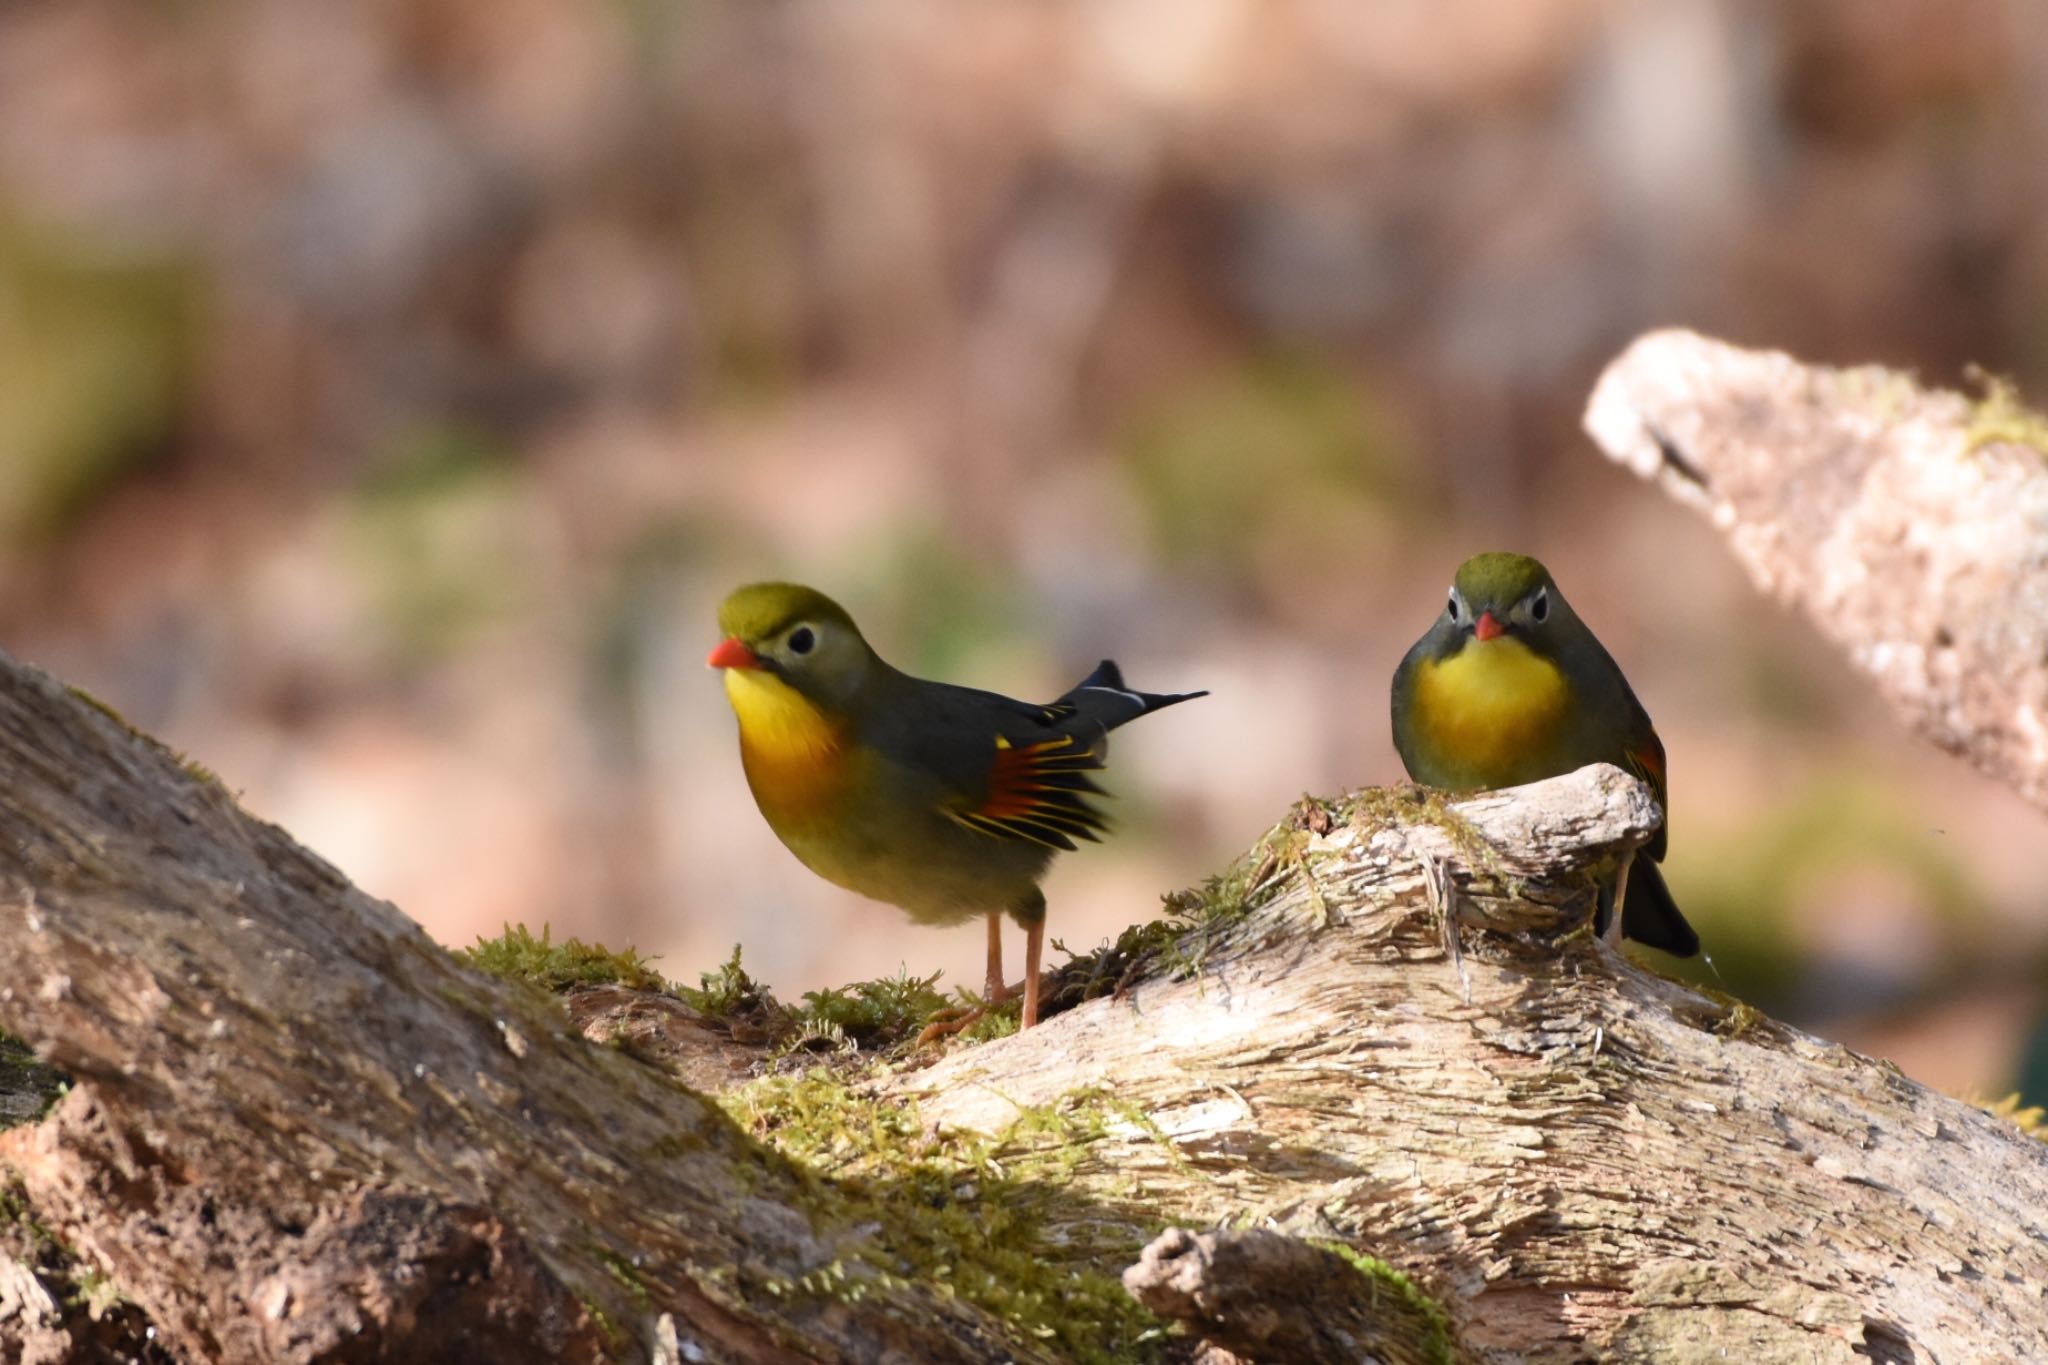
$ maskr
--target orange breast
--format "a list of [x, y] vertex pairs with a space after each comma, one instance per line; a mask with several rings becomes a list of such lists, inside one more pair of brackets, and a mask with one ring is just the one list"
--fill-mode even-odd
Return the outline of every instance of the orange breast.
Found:
[[811, 818], [830, 806], [841, 792], [845, 765], [841, 754], [835, 750], [795, 752], [763, 744], [741, 731], [741, 748], [743, 765], [756, 800], [773, 825]]
[[758, 805], [774, 827], [809, 822], [829, 808], [843, 789], [847, 766], [842, 727], [817, 709], [809, 700], [768, 673], [729, 668], [725, 675], [728, 694], [738, 720], [743, 764]]

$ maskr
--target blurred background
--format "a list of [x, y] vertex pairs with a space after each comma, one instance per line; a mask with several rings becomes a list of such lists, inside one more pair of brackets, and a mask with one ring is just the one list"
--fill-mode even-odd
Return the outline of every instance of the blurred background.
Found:
[[1126, 731], [1112, 776], [1121, 837], [1062, 860], [1049, 885], [1052, 937], [1087, 948], [1228, 861], [1303, 793], [1395, 780], [1385, 684], [1463, 556], [1484, 547], [1538, 552], [1628, 671], [1668, 743], [1676, 825], [1668, 876], [1733, 993], [1954, 1092], [2010, 1090], [2048, 986], [2048, 846], [2042, 814], [1902, 732], [1834, 655], [1748, 588], [1712, 530], [1597, 458], [1576, 420], [1599, 367], [1642, 329], [1675, 322], [1828, 362], [1884, 361], [1952, 385], [1975, 363], [2048, 395], [2048, 24], [2023, 0], [1604, 3], [1600, 0], [863, 0], [289, 0], [152, 3], [0, 3], [0, 639], [217, 771], [232, 791], [455, 945], [515, 922], [650, 951], [687, 981], [738, 943], [780, 995], [910, 967], [979, 982], [980, 932], [926, 930], [812, 878], [775, 842], [746, 793], [722, 689], [702, 665], [718, 599], [740, 581], [788, 575], [839, 596], [887, 658], [908, 669], [1044, 700], [1112, 654], [1138, 687], [1215, 694]]

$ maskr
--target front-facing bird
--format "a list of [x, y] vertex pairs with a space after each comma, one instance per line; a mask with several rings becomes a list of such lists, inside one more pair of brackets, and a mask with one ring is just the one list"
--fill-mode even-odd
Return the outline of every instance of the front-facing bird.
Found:
[[[1450, 791], [1492, 789], [1529, 783], [1598, 762], [1615, 764], [1650, 784], [1661, 807], [1668, 809], [1663, 747], [1648, 716], [1614, 661], [1565, 600], [1544, 565], [1525, 555], [1491, 552], [1468, 559], [1458, 570], [1445, 608], [1403, 659], [1392, 682], [1393, 739], [1411, 778]], [[1672, 900], [1658, 868], [1667, 848], [1668, 815], [1627, 876], [1621, 919], [1622, 934], [1681, 957], [1698, 952], [1698, 938]], [[1600, 927], [1604, 929], [1608, 906], [1603, 898]]]
[[1000, 935], [1002, 914], [1012, 915], [1028, 931], [1022, 1026], [1037, 1022], [1045, 900], [1038, 886], [1054, 853], [1099, 837], [1107, 823], [1086, 797], [1101, 792], [1088, 775], [1105, 764], [1108, 731], [1149, 712], [1203, 694], [1151, 695], [1127, 689], [1109, 660], [1055, 702], [1036, 706], [997, 694], [909, 677], [878, 658], [842, 607], [812, 588], [765, 582], [734, 591], [718, 612], [723, 639], [706, 661], [721, 670], [738, 723], [743, 766], [758, 806], [774, 832], [813, 872], [838, 885], [902, 908], [921, 924], [947, 925], [985, 914], [988, 926], [987, 1000], [991, 1006], [1005, 998]]

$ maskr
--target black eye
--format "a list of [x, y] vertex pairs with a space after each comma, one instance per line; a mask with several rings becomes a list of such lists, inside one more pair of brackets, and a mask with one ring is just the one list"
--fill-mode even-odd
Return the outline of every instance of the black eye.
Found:
[[1534, 621], [1541, 622], [1545, 620], [1549, 612], [1547, 589], [1540, 589], [1531, 601], [1530, 614]]
[[816, 636], [814, 631], [809, 625], [800, 626], [789, 635], [787, 645], [792, 654], [803, 655], [808, 654], [815, 646]]
[[1454, 589], [1449, 598], [1448, 611], [1450, 620], [1455, 623], [1459, 618], [1459, 601]]

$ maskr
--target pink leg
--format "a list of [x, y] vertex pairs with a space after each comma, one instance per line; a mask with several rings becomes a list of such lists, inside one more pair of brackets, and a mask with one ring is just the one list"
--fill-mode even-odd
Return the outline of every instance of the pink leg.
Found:
[[1608, 947], [1620, 951], [1623, 935], [1623, 916], [1629, 873], [1632, 867], [1634, 851], [1623, 856], [1614, 889], [1611, 916], [1603, 937]]
[[1040, 966], [1044, 921], [1040, 919], [1031, 924], [1027, 931], [1026, 972], [1020, 1029], [1035, 1027], [1038, 1021], [1040, 998]]
[[1002, 914], [998, 912], [987, 915], [987, 950], [985, 984], [985, 1003], [988, 1008], [993, 1008], [1003, 1003], [1008, 997], [1002, 962]]

